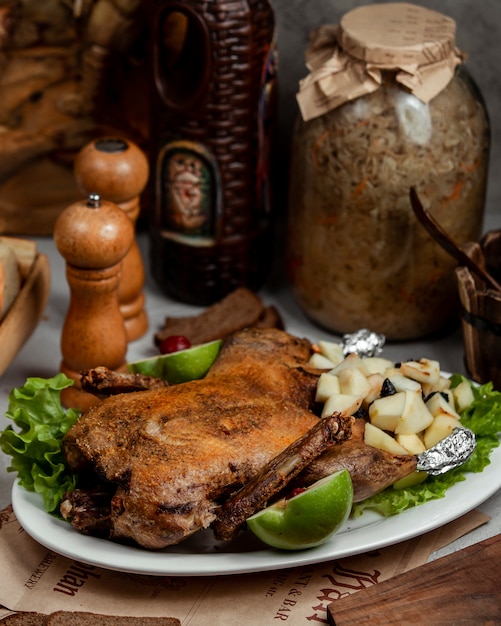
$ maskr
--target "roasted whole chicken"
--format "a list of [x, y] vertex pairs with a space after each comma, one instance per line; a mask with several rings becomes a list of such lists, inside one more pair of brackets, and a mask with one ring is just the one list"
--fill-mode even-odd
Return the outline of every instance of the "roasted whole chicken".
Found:
[[[357, 494], [357, 484], [364, 499], [415, 469], [415, 457], [396, 457], [365, 446], [359, 437], [352, 438], [352, 426], [357, 433], [356, 420], [349, 416], [334, 416], [324, 437], [308, 436], [318, 429], [319, 418], [314, 411], [314, 397], [318, 373], [308, 370], [307, 362], [311, 353], [311, 343], [276, 329], [247, 329], [227, 339], [218, 358], [204, 379], [171, 386], [111, 396], [88, 409], [66, 435], [63, 442], [68, 467], [82, 477], [80, 488], [68, 494], [60, 507], [63, 516], [82, 532], [104, 535], [114, 540], [131, 540], [146, 548], [157, 549], [177, 543], [199, 530], [217, 525], [218, 513], [224, 511], [227, 520], [233, 517], [225, 504], [232, 501], [237, 493], [262, 473], [279, 456], [283, 460], [291, 449], [290, 463], [285, 463], [282, 484], [302, 476], [305, 484], [339, 469], [344, 456], [347, 460]], [[364, 474], [357, 477], [357, 465]], [[277, 490], [286, 486], [277, 482]]]

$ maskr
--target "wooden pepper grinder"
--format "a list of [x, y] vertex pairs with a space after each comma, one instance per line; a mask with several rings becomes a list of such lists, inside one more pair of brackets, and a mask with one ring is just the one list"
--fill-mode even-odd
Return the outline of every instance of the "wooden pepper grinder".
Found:
[[[138, 146], [129, 140], [109, 137], [95, 140], [86, 145], [77, 156], [74, 167], [77, 185], [84, 194], [97, 193], [104, 199], [118, 205], [126, 213], [135, 228], [140, 211], [140, 195], [147, 184], [149, 173], [149, 166], [147, 158]], [[123, 261], [122, 276], [119, 287], [119, 297], [120, 307], [125, 323], [128, 340], [133, 341], [144, 335], [148, 328], [148, 319], [144, 308], [145, 302], [143, 290], [145, 278], [144, 266], [140, 250], [135, 239]]]
[[80, 383], [80, 370], [103, 365], [114, 371], [125, 370], [125, 359], [128, 342], [123, 318], [119, 307], [118, 290], [122, 261], [133, 243], [134, 229], [130, 220], [122, 210], [114, 204], [100, 199], [99, 194], [91, 194], [88, 199], [70, 205], [59, 215], [54, 227], [54, 241], [59, 251], [66, 261], [66, 274], [70, 289], [70, 303], [63, 327], [61, 339], [62, 358], [61, 371], [74, 380], [75, 385], [62, 391], [61, 398], [64, 405], [84, 410], [97, 401], [96, 396], [82, 391]]

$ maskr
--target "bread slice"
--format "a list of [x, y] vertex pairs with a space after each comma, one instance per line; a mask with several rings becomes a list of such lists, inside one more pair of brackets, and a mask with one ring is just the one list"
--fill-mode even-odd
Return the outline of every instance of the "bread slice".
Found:
[[154, 336], [155, 343], [158, 347], [165, 338], [175, 335], [181, 335], [187, 338], [193, 346], [219, 339], [223, 339], [240, 330], [256, 326], [283, 328], [283, 323], [276, 309], [264, 306], [260, 298], [248, 288], [240, 287], [218, 302], [210, 306], [201, 313], [197, 315], [185, 317], [167, 317], [162, 328]]
[[60, 610], [48, 615], [36, 612], [19, 612], [9, 615], [1, 621], [1, 626], [116, 626], [181, 626], [180, 620], [176, 618], [166, 617], [146, 617], [124, 616], [112, 616], [88, 612], [76, 612]]
[[47, 617], [45, 614], [34, 612], [18, 612], [7, 616], [1, 620], [1, 626], [45, 626]]
[[4, 317], [20, 291], [21, 285], [21, 275], [17, 257], [12, 247], [3, 241], [0, 241], [0, 320]]
[[176, 618], [166, 617], [146, 617], [124, 616], [113, 616], [88, 612], [75, 612], [60, 610], [50, 614], [45, 622], [46, 626], [150, 626], [181, 626], [180, 620]]

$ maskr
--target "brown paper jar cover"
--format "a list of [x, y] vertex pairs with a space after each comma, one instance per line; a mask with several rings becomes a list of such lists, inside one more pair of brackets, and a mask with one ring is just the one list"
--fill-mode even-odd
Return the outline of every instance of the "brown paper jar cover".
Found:
[[306, 55], [311, 73], [301, 84], [298, 98], [300, 109], [292, 140], [288, 222], [288, 264], [290, 285], [298, 302], [313, 321], [339, 334], [367, 327], [384, 334], [388, 340], [410, 340], [440, 331], [459, 319], [453, 260], [432, 240], [414, 216], [409, 199], [409, 189], [414, 185], [424, 205], [457, 243], [475, 240], [480, 236], [484, 211], [490, 141], [489, 117], [480, 92], [462, 62], [463, 55], [455, 47], [455, 25], [451, 19], [421, 7], [401, 3], [360, 7], [345, 15], [338, 26], [326, 26], [315, 33]]

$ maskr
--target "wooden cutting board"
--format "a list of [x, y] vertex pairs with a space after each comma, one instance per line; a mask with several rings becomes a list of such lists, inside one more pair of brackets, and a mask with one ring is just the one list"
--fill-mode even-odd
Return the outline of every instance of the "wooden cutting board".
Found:
[[406, 623], [415, 626], [455, 626], [459, 624], [475, 626], [501, 624], [501, 534], [460, 551], [426, 564], [334, 602], [328, 608], [329, 623], [334, 626], [352, 626], [366, 624], [373, 626], [401, 626]]

